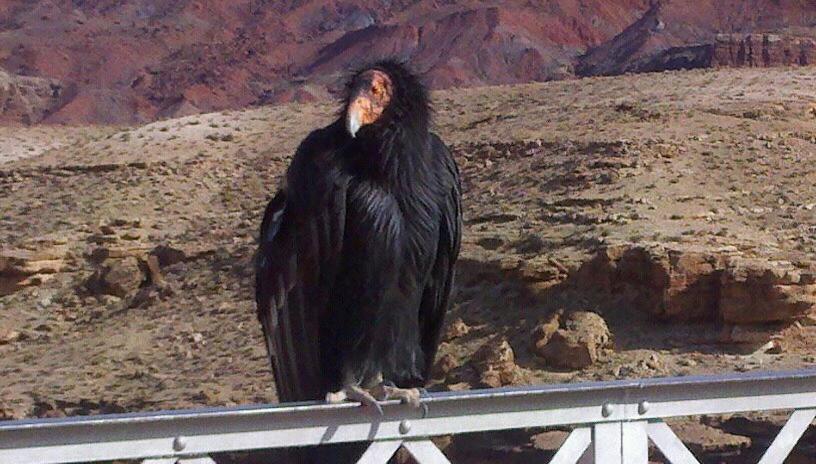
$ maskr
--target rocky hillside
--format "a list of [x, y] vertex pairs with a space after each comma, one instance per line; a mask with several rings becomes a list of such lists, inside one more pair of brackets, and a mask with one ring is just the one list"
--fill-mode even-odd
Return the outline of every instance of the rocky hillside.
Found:
[[20, 122], [24, 124], [29, 124], [40, 121], [56, 110], [72, 97], [70, 90], [64, 88], [58, 81], [51, 79], [13, 75], [0, 70], [0, 122]]
[[737, 0], [733, 1], [635, 0], [480, 1], [462, 0], [443, 2], [316, 1], [274, 2], [263, 0], [39, 1], [4, 0], [0, 4], [0, 66], [14, 74], [56, 80], [66, 90], [53, 106], [27, 101], [25, 109], [4, 109], [3, 120], [21, 122], [134, 124], [165, 118], [251, 105], [326, 98], [341, 74], [351, 65], [387, 55], [408, 58], [434, 88], [543, 81], [580, 76], [712, 66], [772, 66], [813, 62], [813, 27], [816, 22], [816, 9], [810, 0]]
[[[456, 390], [495, 386], [814, 367], [816, 338], [816, 88], [811, 68], [674, 72], [435, 92], [437, 130], [452, 147], [463, 173], [465, 228], [456, 297], [434, 373], [433, 389]], [[0, 171], [0, 418], [38, 417], [275, 401], [274, 387], [253, 302], [252, 257], [260, 215], [299, 140], [312, 128], [331, 121], [336, 108], [328, 102], [188, 116], [126, 129], [90, 126], [47, 131], [42, 128], [0, 128], [0, 140], [13, 139], [22, 150], [7, 152]], [[775, 415], [690, 418], [672, 425], [705, 463], [754, 463], [785, 417]], [[448, 440], [444, 452], [466, 464], [545, 462], [565, 437], [564, 431], [524, 431]], [[812, 433], [796, 448], [796, 462], [815, 462]], [[220, 458], [217, 462], [270, 462]]]

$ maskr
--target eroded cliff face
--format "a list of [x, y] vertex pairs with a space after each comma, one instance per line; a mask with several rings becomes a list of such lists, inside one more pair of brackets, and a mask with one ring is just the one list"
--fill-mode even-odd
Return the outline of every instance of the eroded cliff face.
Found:
[[0, 122], [17, 122], [25, 124], [37, 123], [59, 108], [70, 96], [71, 89], [66, 89], [58, 80], [16, 75], [0, 71]]
[[711, 65], [716, 66], [749, 67], [795, 66], [804, 66], [816, 64], [816, 38], [777, 34], [718, 34], [712, 48]]
[[812, 62], [812, 30], [816, 17], [812, 2], [787, 0], [684, 1], [624, 0], [491, 1], [461, 0], [442, 2], [317, 1], [273, 2], [261, 0], [182, 0], [136, 1], [110, 0], [103, 2], [31, 2], [9, 1], [0, 3], [0, 66], [11, 73], [56, 80], [72, 92], [63, 92], [59, 104], [31, 114], [12, 109], [3, 111], [5, 120], [59, 123], [138, 123], [157, 119], [261, 104], [310, 101], [330, 97], [332, 88], [349, 68], [387, 55], [409, 60], [433, 88], [522, 83], [584, 76], [716, 66], [769, 65]]
[[134, 1], [113, 0], [102, 2], [5, 2], [0, 5], [0, 25], [6, 31], [0, 38], [0, 65], [9, 72], [56, 79], [77, 89], [68, 102], [47, 116], [46, 123], [138, 123], [156, 119], [260, 104], [310, 101], [331, 96], [329, 91], [349, 68], [387, 55], [410, 60], [434, 88], [536, 81], [570, 76], [571, 59], [591, 45], [603, 43], [638, 18], [648, 6], [647, 0], [528, 2], [517, 1], [487, 2], [468, 0], [441, 3], [433, 2], [326, 1], [276, 2], [257, 0], [184, 0]]
[[647, 72], [729, 66], [736, 67], [807, 65], [813, 63], [815, 41], [812, 27], [816, 22], [816, 7], [801, 2], [785, 1], [776, 2], [760, 1], [715, 2], [709, 1], [694, 2], [672, 1], [656, 2], [637, 20], [612, 39], [590, 49], [576, 60], [576, 73], [580, 76], [615, 75], [630, 72]]

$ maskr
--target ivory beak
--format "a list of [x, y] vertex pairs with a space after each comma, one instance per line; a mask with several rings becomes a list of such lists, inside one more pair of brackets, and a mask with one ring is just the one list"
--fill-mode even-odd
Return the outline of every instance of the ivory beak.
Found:
[[359, 107], [355, 102], [349, 106], [349, 107], [346, 119], [346, 127], [348, 131], [352, 138], [354, 138], [362, 125], [361, 120], [361, 111]]

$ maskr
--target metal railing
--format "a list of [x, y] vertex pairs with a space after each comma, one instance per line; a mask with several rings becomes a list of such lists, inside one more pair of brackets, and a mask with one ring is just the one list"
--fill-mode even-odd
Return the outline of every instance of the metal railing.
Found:
[[435, 436], [534, 427], [575, 426], [550, 463], [558, 464], [593, 462], [605, 464], [648, 464], [648, 444], [650, 440], [672, 464], [682, 464], [699, 462], [663, 420], [671, 417], [779, 410], [795, 411], [759, 462], [763, 464], [782, 463], [816, 416], [816, 371], [795, 371], [567, 384], [432, 394], [422, 402], [428, 407], [420, 411], [395, 402], [383, 402], [384, 415], [376, 416], [355, 404], [294, 404], [176, 411], [0, 422], [0, 464], [88, 462], [121, 459], [140, 459], [149, 464], [201, 464], [214, 462], [206, 456], [219, 452], [357, 442], [373, 442], [358, 462], [366, 464], [385, 463], [402, 446], [421, 464], [450, 462], [429, 438]]

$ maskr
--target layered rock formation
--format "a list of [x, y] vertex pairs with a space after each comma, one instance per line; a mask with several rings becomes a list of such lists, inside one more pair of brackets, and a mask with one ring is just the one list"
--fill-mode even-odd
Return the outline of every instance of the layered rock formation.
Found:
[[632, 0], [563, 0], [544, 2], [458, 0], [451, 2], [349, 2], [339, 1], [269, 2], [261, 0], [196, 0], [137, 2], [114, 0], [100, 3], [58, 1], [18, 3], [1, 7], [0, 66], [13, 73], [51, 80], [16, 83], [20, 89], [2, 110], [6, 121], [66, 123], [134, 123], [257, 104], [325, 99], [347, 68], [388, 55], [409, 60], [434, 88], [551, 80], [582, 76], [728, 65], [776, 65], [812, 63], [812, 28], [816, 14], [807, 2], [765, 0], [726, 2], [709, 0], [699, 2]]
[[816, 11], [801, 3], [790, 1], [732, 2], [728, 4], [708, 0], [694, 3], [675, 1], [656, 2], [636, 21], [611, 40], [594, 47], [577, 59], [576, 72], [579, 76], [615, 75], [630, 72], [647, 72], [727, 66], [743, 67], [806, 65], [813, 62], [813, 25], [816, 20]]
[[721, 321], [727, 324], [748, 324], [792, 321], [807, 316], [816, 306], [816, 274], [810, 269], [798, 269], [789, 262], [746, 258], [734, 249], [710, 250], [683, 250], [664, 247], [648, 247], [622, 245], [606, 248], [581, 266], [574, 275], [574, 284], [584, 290], [600, 292], [620, 298], [635, 309], [667, 320], [684, 321]]
[[30, 240], [21, 247], [0, 249], [0, 297], [9, 294], [26, 287], [39, 285], [53, 277], [53, 275], [63, 270], [69, 257], [66, 241], [59, 238], [44, 237], [40, 239]]
[[712, 51], [710, 65], [717, 66], [749, 67], [792, 66], [804, 66], [816, 64], [816, 38], [800, 36], [773, 34], [719, 34], [716, 38], [716, 42], [711, 47]]

